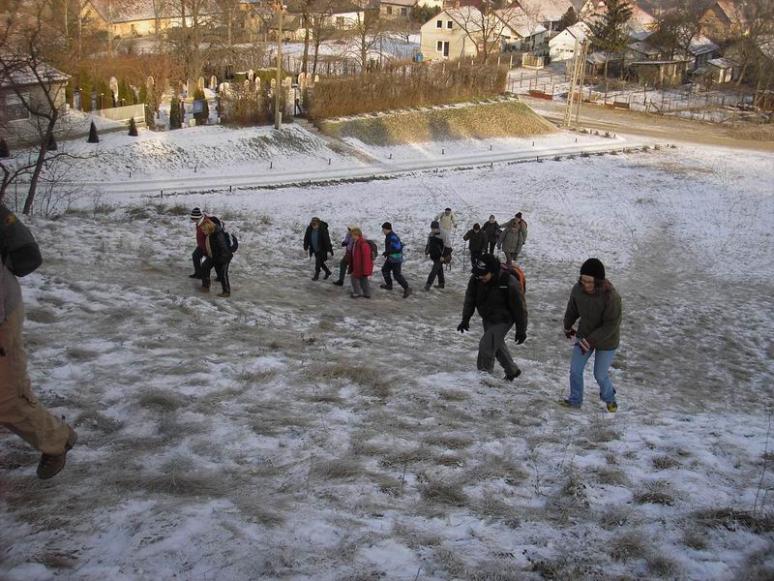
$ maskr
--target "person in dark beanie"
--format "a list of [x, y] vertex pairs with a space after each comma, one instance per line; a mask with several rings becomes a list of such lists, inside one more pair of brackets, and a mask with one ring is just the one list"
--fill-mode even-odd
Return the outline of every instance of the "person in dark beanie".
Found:
[[206, 236], [201, 229], [201, 224], [203, 224], [203, 218], [207, 218], [216, 225], [220, 225], [220, 220], [215, 216], [210, 216], [200, 210], [199, 206], [192, 209], [190, 216], [191, 221], [196, 225], [196, 248], [192, 254], [192, 258], [194, 269], [194, 273], [188, 276], [194, 279], [202, 279], [202, 261], [206, 254], [206, 249], [205, 244], [206, 240]]
[[229, 266], [233, 256], [227, 240], [225, 231], [221, 223], [217, 223], [204, 215], [199, 226], [205, 236], [205, 258], [201, 266], [202, 278], [202, 290], [209, 291], [210, 287], [210, 273], [214, 266], [217, 276], [216, 280], [220, 281], [222, 286], [222, 292], [219, 297], [230, 297], [230, 291]]
[[466, 291], [461, 323], [456, 327], [460, 334], [470, 330], [470, 320], [476, 309], [481, 317], [485, 333], [480, 340], [477, 364], [478, 370], [493, 373], [495, 357], [504, 370], [506, 381], [512, 381], [522, 373], [515, 363], [505, 343], [506, 334], [515, 324], [516, 328], [515, 341], [520, 345], [526, 340], [527, 322], [527, 313], [526, 304], [518, 280], [508, 272], [502, 270], [499, 260], [491, 254], [485, 254], [475, 263]]
[[482, 230], [480, 225], [476, 223], [471, 230], [470, 230], [463, 236], [463, 240], [469, 242], [469, 248], [471, 261], [471, 265], [474, 267], [479, 258], [482, 256], [486, 249], [488, 240], [486, 233]]
[[431, 232], [428, 238], [425, 249], [425, 255], [432, 259], [433, 265], [424, 288], [425, 292], [430, 290], [436, 277], [438, 278], [438, 288], [443, 289], [445, 285], [445, 279], [442, 258], [445, 245], [439, 222], [434, 220], [431, 224]]
[[401, 240], [393, 230], [390, 222], [386, 222], [382, 224], [382, 230], [385, 236], [385, 248], [383, 255], [386, 259], [382, 269], [384, 281], [380, 288], [388, 290], [392, 290], [393, 287], [392, 280], [393, 275], [398, 283], [403, 289], [403, 298], [407, 298], [412, 292], [412, 290], [403, 276], [401, 272], [403, 259], [403, 246]]
[[36, 475], [41, 479], [50, 479], [65, 467], [66, 457], [77, 441], [77, 433], [60, 418], [46, 410], [33, 393], [27, 369], [27, 358], [22, 335], [24, 308], [21, 288], [17, 279], [34, 271], [42, 262], [40, 251], [31, 232], [7, 207], [0, 203], [0, 425], [16, 434], [41, 453]]
[[329, 254], [333, 257], [333, 249], [330, 238], [328, 228], [328, 224], [317, 217], [313, 217], [310, 222], [306, 230], [303, 244], [304, 250], [309, 252], [309, 255], [315, 257], [315, 270], [312, 280], [318, 281], [321, 270], [325, 272], [324, 279], [328, 279], [332, 274], [326, 263]]
[[484, 224], [482, 228], [487, 237], [488, 249], [488, 254], [494, 254], [494, 250], [501, 233], [500, 225], [498, 223], [494, 215], [490, 215], [488, 220]]
[[[620, 327], [622, 315], [622, 301], [614, 287], [606, 278], [605, 268], [601, 261], [591, 257], [582, 264], [578, 281], [572, 288], [564, 317], [564, 333], [567, 338], [576, 338], [572, 353], [570, 367], [570, 397], [559, 402], [565, 407], [580, 408], [583, 402], [583, 375], [585, 367], [593, 352], [595, 354], [594, 369], [594, 376], [600, 388], [600, 397], [611, 414], [617, 411], [616, 392], [609, 377], [608, 372], [620, 340]], [[580, 318], [576, 332], [574, 324]]]

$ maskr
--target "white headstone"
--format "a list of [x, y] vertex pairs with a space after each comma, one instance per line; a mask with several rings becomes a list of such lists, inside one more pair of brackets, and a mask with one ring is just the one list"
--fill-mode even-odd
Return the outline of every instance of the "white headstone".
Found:
[[218, 88], [218, 83], [216, 75], [212, 75], [210, 79], [210, 81], [209, 88], [214, 91]]

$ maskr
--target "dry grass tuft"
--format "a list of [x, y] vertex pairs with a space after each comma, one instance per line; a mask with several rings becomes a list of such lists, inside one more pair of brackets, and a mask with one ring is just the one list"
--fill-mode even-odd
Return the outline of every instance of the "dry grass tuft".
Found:
[[228, 477], [221, 472], [205, 472], [201, 470], [194, 469], [192, 462], [187, 459], [178, 458], [171, 461], [161, 468], [160, 472], [150, 474], [146, 474], [140, 469], [132, 476], [126, 475], [114, 482], [119, 488], [153, 494], [165, 494], [180, 497], [194, 497], [198, 496], [215, 497], [222, 497], [228, 494], [234, 486]]
[[734, 531], [741, 527], [746, 528], [758, 534], [771, 533], [774, 529], [774, 515], [770, 514], [764, 514], [758, 515], [742, 510], [736, 510], [732, 508], [724, 508], [720, 509], [712, 509], [697, 511], [692, 514], [697, 523], [707, 528], [713, 528], [722, 527], [728, 530]]
[[647, 554], [647, 548], [648, 544], [642, 534], [636, 531], [627, 531], [618, 536], [613, 540], [610, 551], [611, 558], [615, 560], [624, 562], [644, 558]]
[[708, 545], [708, 540], [706, 534], [698, 528], [694, 527], [690, 527], [683, 532], [682, 542], [686, 546], [695, 550], [705, 550]]
[[639, 504], [659, 504], [669, 506], [674, 506], [675, 499], [669, 483], [665, 481], [658, 480], [646, 483], [644, 489], [638, 492], [634, 496], [634, 500]]
[[256, 523], [269, 527], [274, 527], [281, 526], [284, 522], [284, 516], [277, 511], [278, 507], [275, 499], [270, 499], [251, 494], [238, 496], [234, 501], [235, 505], [239, 508], [240, 512], [250, 521]]
[[468, 501], [468, 496], [464, 493], [460, 484], [448, 483], [436, 481], [434, 482], [428, 482], [420, 487], [420, 494], [425, 501], [454, 506], [464, 506]]
[[336, 459], [317, 462], [315, 462], [310, 470], [310, 475], [322, 480], [334, 480], [351, 479], [363, 475], [363, 470], [360, 464], [354, 460], [350, 459]]
[[183, 399], [177, 394], [157, 389], [148, 389], [141, 394], [138, 401], [140, 406], [144, 408], [163, 413], [170, 413], [176, 411], [184, 405]]
[[424, 438], [423, 442], [427, 445], [431, 446], [435, 446], [447, 449], [455, 450], [464, 449], [473, 444], [473, 439], [469, 436], [463, 436], [452, 434], [434, 434]]
[[88, 410], [80, 414], [74, 423], [76, 427], [83, 427], [98, 431], [104, 434], [112, 434], [122, 429], [123, 422], [109, 417], [95, 410]]
[[631, 524], [632, 514], [631, 510], [624, 507], [612, 506], [599, 515], [599, 523], [602, 528], [606, 530], [611, 530]]
[[252, 371], [244, 370], [237, 375], [237, 380], [245, 386], [258, 385], [267, 383], [273, 379], [277, 375], [277, 371], [272, 369], [262, 370]]
[[341, 360], [332, 365], [315, 367], [311, 372], [315, 378], [331, 381], [336, 380], [344, 380], [358, 385], [362, 387], [365, 394], [383, 399], [389, 398], [390, 393], [390, 385], [378, 371], [361, 365], [355, 362], [350, 363], [344, 360]]
[[449, 401], [467, 401], [470, 397], [469, 393], [461, 390], [450, 389], [446, 389], [439, 392], [439, 396], [442, 400]]
[[661, 554], [655, 553], [651, 553], [647, 555], [646, 560], [649, 572], [653, 577], [663, 579], [673, 579], [678, 577], [679, 566], [675, 561]]
[[627, 486], [629, 481], [624, 471], [618, 468], [611, 466], [602, 466], [591, 469], [590, 473], [595, 480], [600, 484], [614, 486]]
[[429, 460], [433, 456], [428, 449], [419, 447], [414, 449], [394, 452], [383, 457], [380, 463], [381, 466], [391, 468], [404, 466]]
[[667, 455], [660, 455], [652, 458], [652, 463], [655, 469], [660, 470], [666, 470], [675, 468], [680, 466], [680, 463], [678, 461]]

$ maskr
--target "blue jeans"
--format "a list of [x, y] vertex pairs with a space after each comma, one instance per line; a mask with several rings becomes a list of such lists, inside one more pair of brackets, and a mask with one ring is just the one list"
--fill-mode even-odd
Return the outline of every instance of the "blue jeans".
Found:
[[[594, 376], [600, 388], [600, 399], [606, 403], [615, 402], [615, 390], [608, 374], [616, 349], [611, 350], [594, 350], [595, 355], [594, 368]], [[584, 355], [577, 343], [573, 348], [570, 366], [570, 394], [569, 401], [571, 405], [580, 406], [583, 402], [584, 381], [583, 376], [585, 366], [592, 354], [591, 350]]]

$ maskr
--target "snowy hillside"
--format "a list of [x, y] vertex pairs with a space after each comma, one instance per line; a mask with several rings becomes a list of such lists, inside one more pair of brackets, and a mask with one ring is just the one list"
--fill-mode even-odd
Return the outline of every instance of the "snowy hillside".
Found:
[[[444, 170], [364, 183], [129, 200], [115, 209], [99, 207], [32, 222], [46, 256], [43, 269], [24, 280], [31, 379], [45, 403], [74, 423], [81, 437], [62, 474], [46, 484], [33, 477], [37, 456], [15, 436], [0, 432], [0, 578], [5, 579], [421, 579], [769, 579], [774, 576], [773, 407], [774, 245], [771, 232], [774, 173], [770, 155], [698, 147], [457, 171]], [[464, 336], [455, 333], [469, 271], [461, 237], [469, 226], [493, 213], [502, 221], [521, 210], [531, 229], [524, 253], [530, 320], [527, 343], [511, 348], [524, 374], [512, 384], [474, 371], [480, 321]], [[561, 316], [582, 260], [599, 256], [624, 300], [622, 343], [612, 371], [620, 406], [616, 415], [605, 412], [588, 369], [584, 410], [568, 412], [554, 403], [566, 394], [570, 344], [561, 332]], [[408, 299], [378, 289], [371, 300], [351, 300], [345, 289], [311, 280], [312, 266], [300, 246], [304, 228], [313, 214], [327, 220], [336, 239], [355, 223], [382, 246], [379, 225], [389, 219], [409, 248], [404, 271], [416, 292]], [[188, 213], [193, 205], [217, 214], [240, 239], [229, 300], [201, 293], [188, 277], [194, 240]], [[421, 291], [430, 264], [422, 255], [430, 220], [448, 204], [462, 218], [445, 290]], [[249, 159], [248, 137], [234, 156]]]

